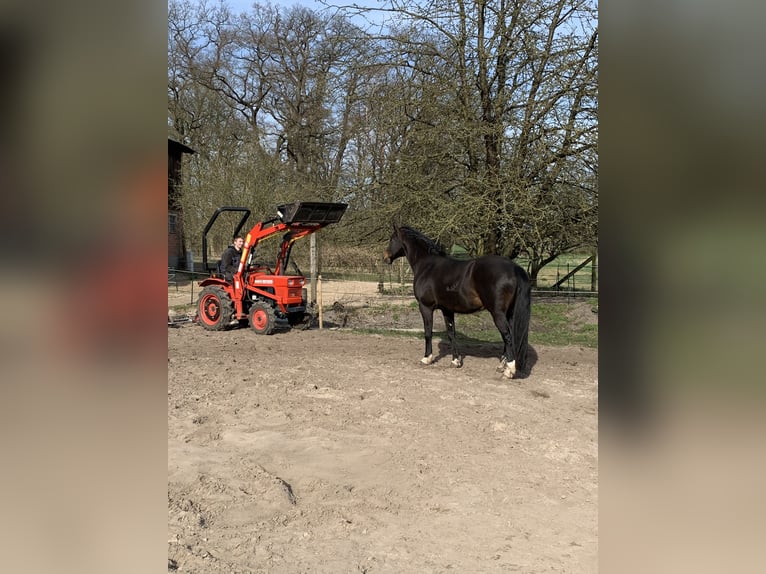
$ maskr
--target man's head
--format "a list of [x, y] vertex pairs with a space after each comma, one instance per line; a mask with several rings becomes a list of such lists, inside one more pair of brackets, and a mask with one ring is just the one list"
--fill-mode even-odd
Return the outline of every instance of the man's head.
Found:
[[244, 244], [244, 239], [241, 237], [236, 237], [233, 242], [233, 245], [236, 250], [239, 251], [241, 250]]

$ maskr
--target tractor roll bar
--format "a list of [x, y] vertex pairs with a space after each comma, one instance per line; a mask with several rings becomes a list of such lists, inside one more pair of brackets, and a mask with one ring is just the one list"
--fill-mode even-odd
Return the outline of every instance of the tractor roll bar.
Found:
[[244, 207], [225, 206], [217, 208], [216, 210], [205, 227], [202, 234], [202, 253], [203, 267], [204, 271], [210, 271], [207, 262], [207, 234], [220, 214], [227, 211], [235, 211], [244, 212], [244, 213], [231, 238], [237, 237], [240, 231], [251, 214], [251, 210]]

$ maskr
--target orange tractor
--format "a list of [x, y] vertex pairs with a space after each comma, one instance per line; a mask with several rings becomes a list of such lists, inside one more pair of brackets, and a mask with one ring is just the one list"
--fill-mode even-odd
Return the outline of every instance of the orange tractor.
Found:
[[[342, 203], [296, 202], [277, 206], [277, 218], [256, 223], [247, 234], [241, 251], [239, 265], [230, 282], [226, 280], [215, 265], [209, 265], [207, 261], [207, 235], [220, 214], [227, 211], [245, 212], [231, 237], [237, 237], [250, 214], [250, 210], [242, 207], [222, 207], [217, 209], [204, 229], [202, 238], [203, 266], [212, 275], [200, 282], [201, 291], [197, 303], [197, 321], [207, 330], [222, 330], [227, 328], [235, 321], [243, 323], [247, 321], [254, 331], [260, 334], [271, 334], [279, 321], [286, 322], [291, 326], [310, 323], [315, 313], [308, 300], [305, 277], [298, 271], [298, 275], [286, 275], [291, 250], [294, 242], [313, 233], [330, 224], [339, 222], [348, 206]], [[284, 231], [274, 269], [255, 262], [255, 248], [262, 240]]]

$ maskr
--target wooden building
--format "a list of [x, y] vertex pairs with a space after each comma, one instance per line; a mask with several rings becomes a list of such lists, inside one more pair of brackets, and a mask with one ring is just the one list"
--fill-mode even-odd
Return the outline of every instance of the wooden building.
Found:
[[185, 268], [185, 246], [183, 238], [182, 217], [180, 202], [181, 175], [183, 154], [194, 154], [194, 150], [183, 144], [168, 138], [168, 267], [176, 269]]

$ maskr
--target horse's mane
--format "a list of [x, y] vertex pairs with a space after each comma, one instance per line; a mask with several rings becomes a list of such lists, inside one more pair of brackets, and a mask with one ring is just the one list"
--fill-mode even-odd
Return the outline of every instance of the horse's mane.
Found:
[[437, 242], [426, 236], [422, 232], [407, 226], [401, 226], [400, 231], [406, 236], [421, 244], [429, 254], [442, 255], [446, 255], [445, 249]]

